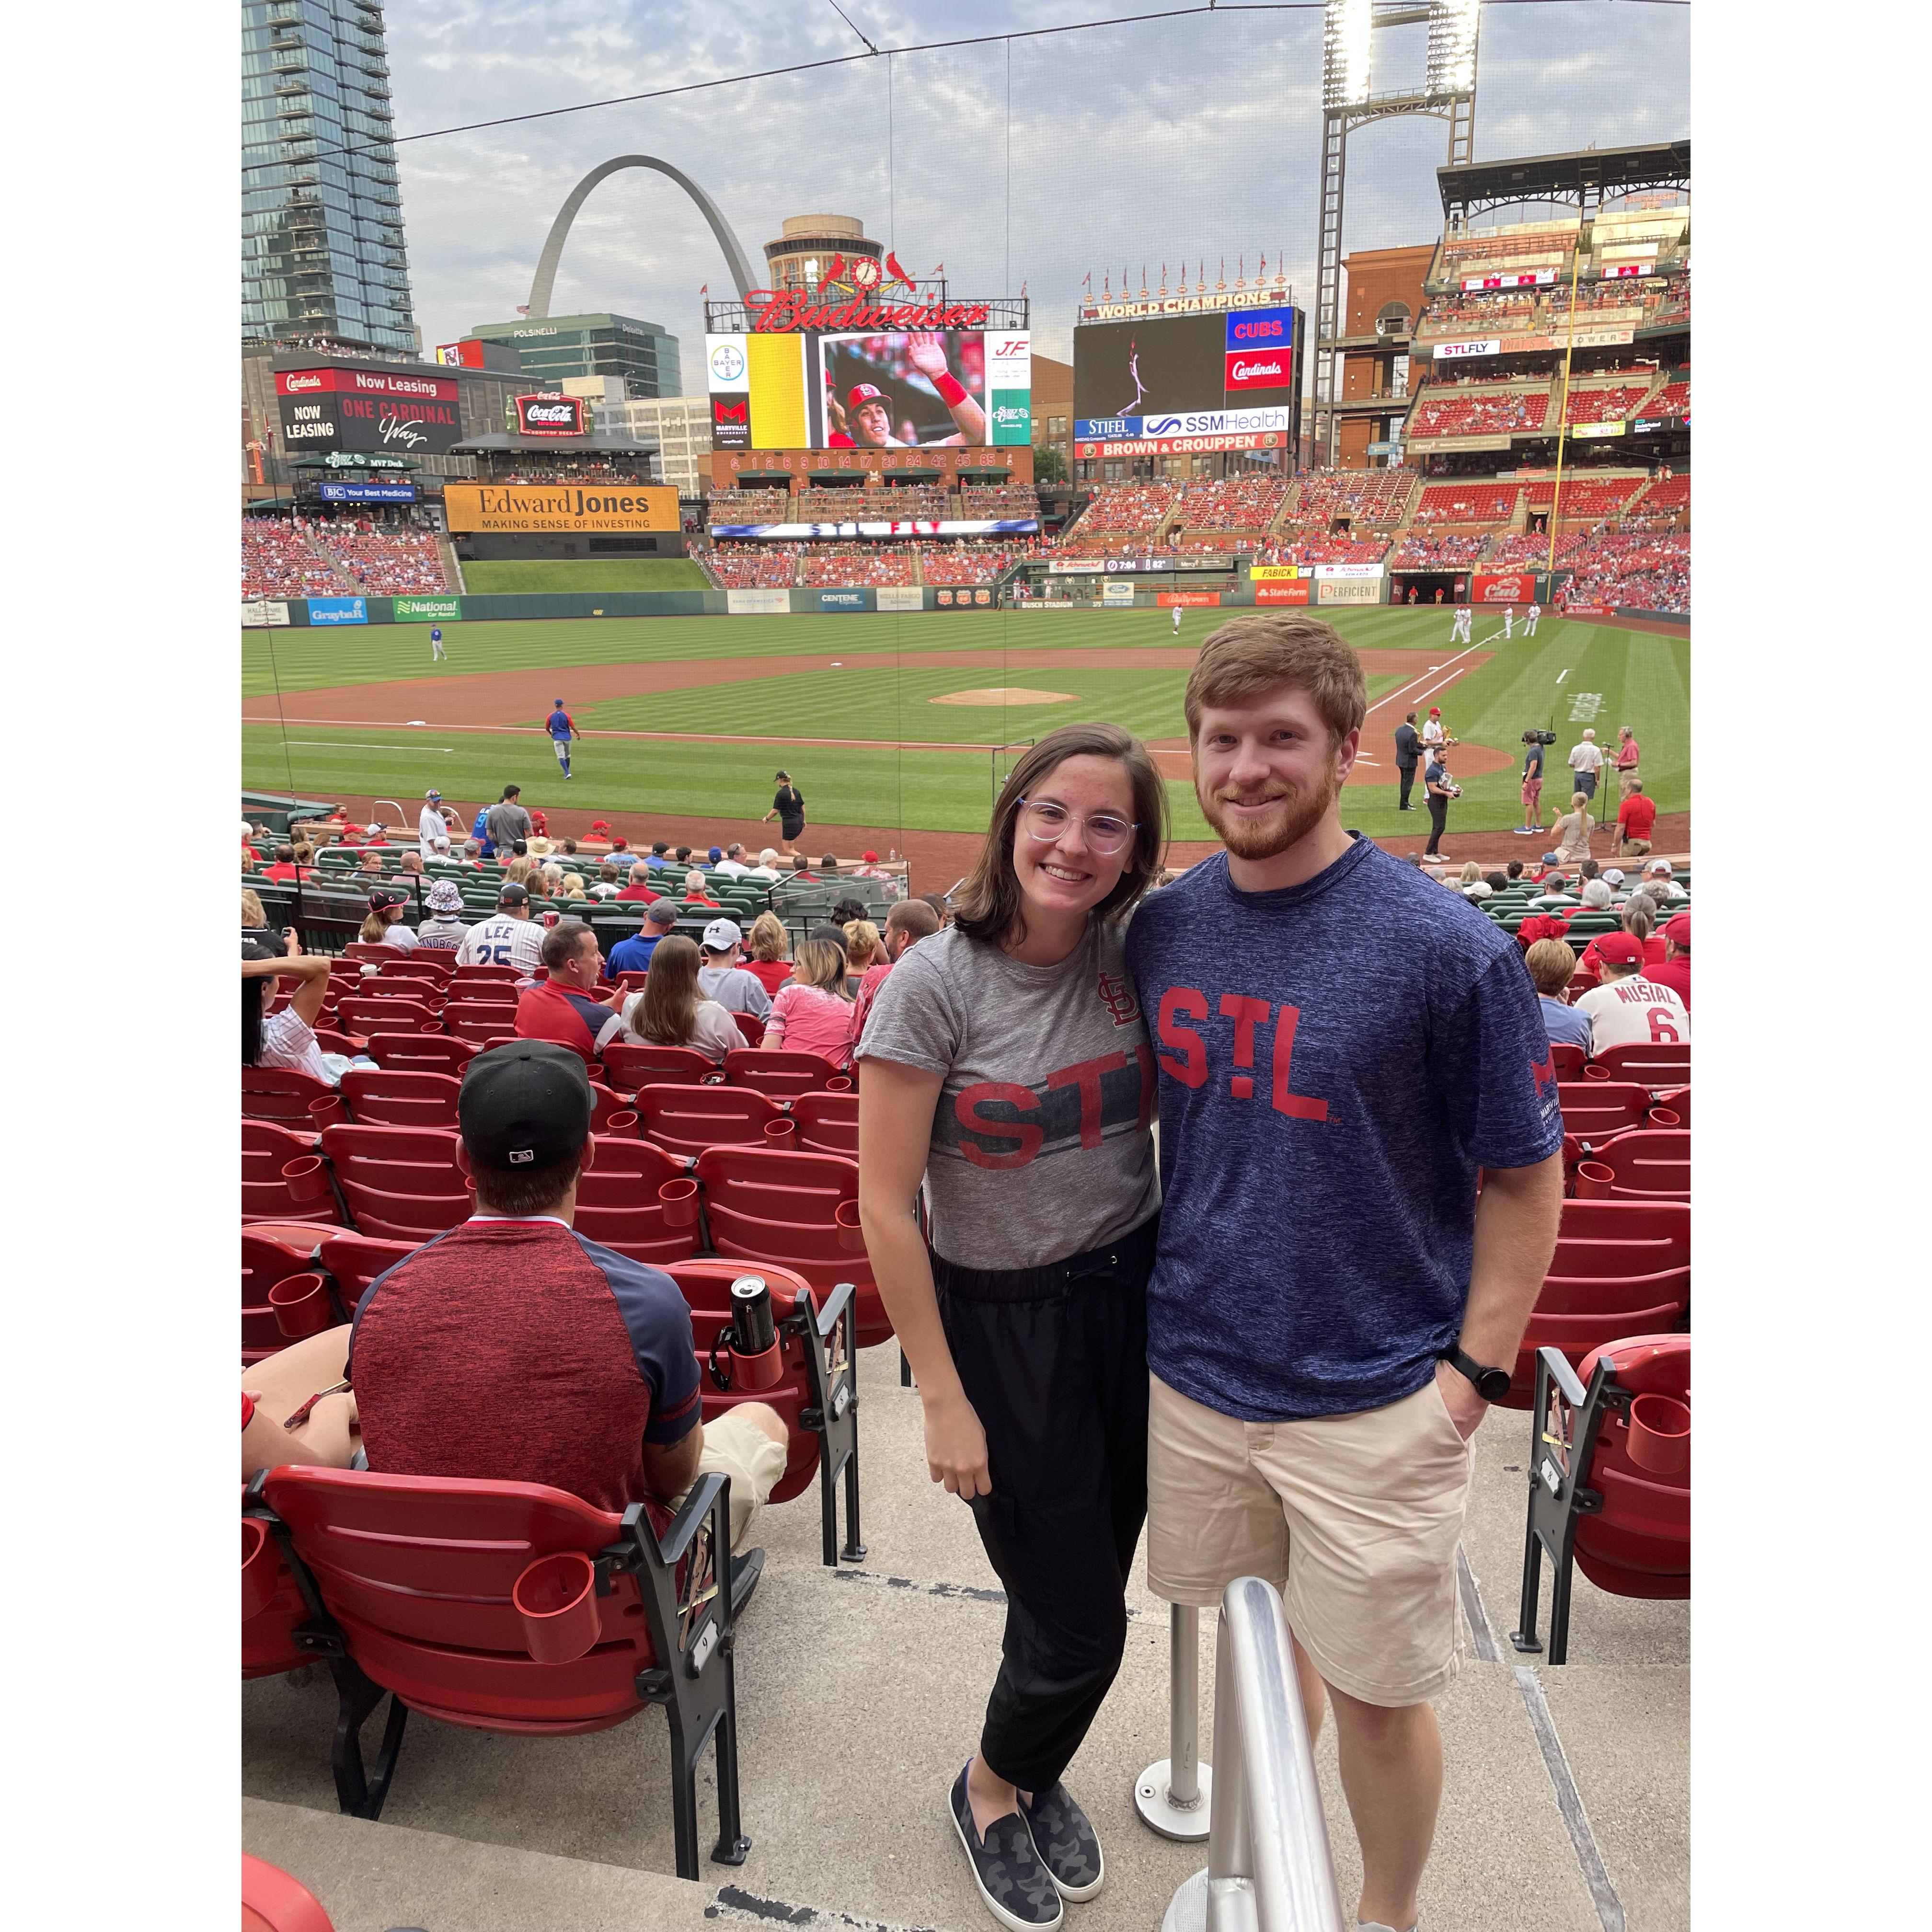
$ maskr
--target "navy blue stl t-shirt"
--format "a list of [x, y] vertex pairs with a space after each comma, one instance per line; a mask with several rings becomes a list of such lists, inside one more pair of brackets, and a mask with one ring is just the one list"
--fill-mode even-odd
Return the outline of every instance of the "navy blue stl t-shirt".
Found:
[[1561, 1148], [1562, 1133], [1554, 1070], [1538, 996], [1513, 940], [1464, 899], [1358, 836], [1348, 852], [1304, 885], [1259, 894], [1236, 890], [1221, 852], [1142, 903], [1127, 933], [1126, 962], [1152, 1032], [1158, 1066], [1162, 1220], [1148, 1304], [1149, 1366], [1169, 1386], [1218, 1412], [1256, 1422], [1348, 1413], [1384, 1406], [1415, 1392], [1460, 1333], [1469, 1281], [1478, 1169], [1535, 1165]]

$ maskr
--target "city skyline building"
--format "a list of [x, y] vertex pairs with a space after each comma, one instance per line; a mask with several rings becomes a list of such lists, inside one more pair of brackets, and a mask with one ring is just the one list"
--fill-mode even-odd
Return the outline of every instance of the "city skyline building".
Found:
[[605, 311], [476, 325], [466, 334], [481, 340], [508, 344], [517, 351], [524, 374], [536, 381], [556, 383], [567, 378], [621, 376], [632, 398], [645, 399], [677, 396], [681, 392], [679, 339], [657, 322]]
[[242, 340], [256, 344], [306, 339], [369, 347], [412, 358], [422, 352], [412, 308], [393, 131], [385, 27], [381, 0], [242, 0]]

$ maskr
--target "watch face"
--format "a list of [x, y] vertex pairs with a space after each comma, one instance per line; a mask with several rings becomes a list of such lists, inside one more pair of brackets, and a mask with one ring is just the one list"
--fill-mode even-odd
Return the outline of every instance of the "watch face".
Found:
[[1501, 1368], [1491, 1368], [1484, 1370], [1477, 1379], [1478, 1392], [1488, 1402], [1493, 1403], [1502, 1401], [1510, 1393], [1510, 1378], [1508, 1371]]

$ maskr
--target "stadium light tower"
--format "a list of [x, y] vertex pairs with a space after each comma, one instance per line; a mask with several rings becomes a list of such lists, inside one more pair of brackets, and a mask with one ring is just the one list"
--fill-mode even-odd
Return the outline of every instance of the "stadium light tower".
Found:
[[[1316, 305], [1314, 439], [1316, 461], [1332, 464], [1335, 456], [1334, 410], [1340, 366], [1340, 290], [1347, 146], [1350, 132], [1376, 121], [1400, 116], [1432, 116], [1448, 122], [1448, 162], [1452, 166], [1472, 160], [1480, 0], [1328, 0], [1324, 32], [1324, 133]], [[1376, 93], [1372, 84], [1374, 36], [1380, 29], [1426, 24], [1428, 36], [1425, 78], [1422, 89]]]

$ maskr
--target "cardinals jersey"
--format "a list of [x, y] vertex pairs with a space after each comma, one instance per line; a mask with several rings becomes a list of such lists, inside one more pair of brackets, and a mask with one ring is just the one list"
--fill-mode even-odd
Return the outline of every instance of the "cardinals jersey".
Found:
[[540, 968], [544, 928], [532, 920], [497, 914], [471, 927], [458, 952], [458, 965], [507, 965], [515, 968], [522, 976], [533, 976]]

